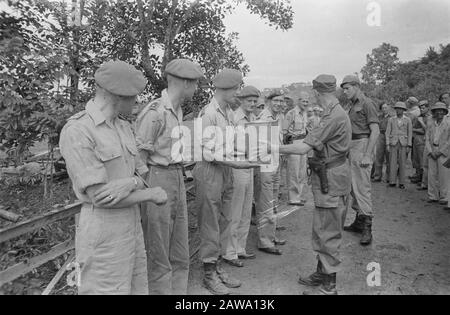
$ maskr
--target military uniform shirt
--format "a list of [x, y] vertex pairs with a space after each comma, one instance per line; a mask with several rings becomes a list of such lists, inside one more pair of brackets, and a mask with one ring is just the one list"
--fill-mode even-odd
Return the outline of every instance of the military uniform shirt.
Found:
[[372, 101], [368, 98], [361, 92], [357, 96], [357, 97], [350, 109], [349, 114], [352, 126], [352, 133], [358, 135], [370, 135], [371, 133], [369, 126], [374, 123], [379, 124], [379, 121], [375, 106]]
[[149, 103], [138, 116], [136, 123], [136, 138], [138, 149], [143, 160], [149, 165], [153, 165], [168, 166], [168, 165], [182, 162], [181, 156], [172, 156], [172, 149], [173, 143], [179, 140], [179, 137], [172, 138], [172, 131], [182, 124], [183, 114], [180, 106], [176, 113], [165, 89], [160, 98]]
[[[335, 104], [325, 110], [319, 125], [310, 132], [306, 137], [304, 142], [313, 148], [315, 152], [323, 150], [327, 161], [331, 161], [346, 155], [349, 153], [351, 140], [351, 123], [347, 114], [343, 109], [340, 104]], [[348, 163], [340, 167], [328, 169], [329, 191], [329, 195], [334, 196], [343, 196], [349, 194], [351, 189], [350, 170]], [[320, 182], [312, 181], [313, 189], [320, 190]]]
[[304, 112], [300, 112], [300, 108], [297, 106], [289, 111], [286, 115], [283, 125], [283, 132], [291, 135], [295, 137], [299, 136], [306, 135], [307, 127], [307, 123], [308, 123], [306, 115]]
[[[202, 122], [202, 128], [203, 132], [201, 141], [201, 145], [203, 149], [203, 158], [208, 161], [219, 160], [220, 162], [229, 158], [231, 159], [234, 152], [234, 135], [231, 137], [226, 135], [227, 126], [234, 126], [234, 114], [231, 108], [227, 105], [225, 113], [220, 107], [216, 99], [214, 97], [209, 104], [203, 109], [201, 114]], [[221, 131], [221, 135], [213, 130], [208, 127], [218, 127]], [[215, 151], [219, 148], [221, 148], [222, 152]], [[206, 131], [207, 127], [210, 131]]]
[[60, 140], [60, 150], [66, 162], [67, 169], [73, 184], [73, 188], [78, 199], [87, 203], [92, 202], [86, 193], [88, 187], [98, 184], [105, 184], [112, 180], [132, 177], [136, 170], [140, 175], [149, 171], [139, 157], [133, 132], [130, 124], [116, 117], [112, 122], [108, 122], [96, 103], [91, 100], [86, 106], [86, 110], [72, 116], [62, 130]]

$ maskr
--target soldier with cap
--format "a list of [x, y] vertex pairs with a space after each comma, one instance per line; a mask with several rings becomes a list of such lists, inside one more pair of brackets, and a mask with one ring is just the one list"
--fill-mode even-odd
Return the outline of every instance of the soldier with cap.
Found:
[[[288, 204], [293, 205], [298, 205], [302, 206], [306, 203], [307, 183], [307, 161], [305, 155], [288, 155], [287, 160], [288, 186]], [[305, 91], [301, 92], [295, 107], [287, 113], [283, 126], [283, 133], [290, 139], [289, 144], [293, 143], [297, 144], [303, 141], [307, 133], [307, 125], [308, 123], [305, 111], [309, 104], [309, 94]]]
[[354, 75], [347, 75], [343, 80], [341, 86], [346, 96], [352, 103], [349, 112], [350, 119], [352, 126], [352, 139], [350, 153], [350, 158], [352, 174], [352, 189], [351, 193], [352, 201], [352, 207], [356, 212], [355, 221], [349, 226], [344, 227], [344, 230], [359, 233], [363, 233], [359, 244], [364, 245], [369, 245], [372, 241], [372, 227], [373, 213], [371, 191], [371, 170], [373, 162], [374, 149], [379, 136], [379, 119], [373, 101], [366, 97], [360, 89], [360, 82], [358, 77]]
[[182, 295], [187, 293], [189, 265], [188, 226], [186, 192], [183, 177], [183, 163], [182, 156], [172, 153], [174, 143], [179, 140], [181, 134], [174, 138], [176, 134], [175, 130], [180, 127], [183, 121], [183, 114], [181, 106], [184, 102], [191, 100], [198, 86], [198, 80], [204, 77], [201, 67], [188, 59], [175, 59], [168, 63], [165, 69], [168, 87], [162, 91], [161, 97], [150, 102], [138, 116], [136, 123], [136, 137], [139, 153], [150, 170], [146, 178], [151, 187], [162, 187], [170, 197], [166, 204], [159, 206], [152, 203], [142, 204], [142, 220], [148, 260], [148, 270], [149, 290], [150, 294], [167, 295], [171, 294]]
[[396, 187], [397, 175], [398, 173], [399, 185], [399, 189], [405, 189], [405, 180], [406, 158], [410, 151], [412, 146], [412, 126], [411, 119], [403, 114], [407, 109], [406, 104], [402, 102], [397, 102], [394, 107], [397, 115], [389, 119], [386, 131], [386, 144], [390, 157], [390, 170], [389, 187]]
[[[222, 236], [224, 237], [222, 250], [223, 252], [222, 257], [224, 261], [233, 266], [238, 267], [243, 267], [244, 265], [241, 259], [251, 259], [255, 258], [255, 254], [246, 251], [246, 246], [250, 225], [253, 200], [253, 176], [253, 169], [233, 169], [233, 189], [231, 205], [231, 218], [229, 234]], [[240, 101], [240, 107], [234, 111], [234, 124], [237, 129], [237, 140], [243, 142], [240, 144], [245, 144], [245, 124], [255, 120], [255, 117], [253, 113], [261, 94], [259, 90], [252, 86], [245, 86], [237, 95]], [[241, 152], [240, 158], [245, 159], [245, 153]]]
[[81, 269], [79, 294], [148, 294], [147, 273], [147, 264], [138, 203], [143, 202], [165, 203], [167, 199], [165, 191], [158, 187], [144, 189], [144, 183], [135, 173], [141, 175], [149, 171], [140, 159], [131, 127], [129, 123], [119, 118], [119, 114], [130, 114], [136, 101], [136, 96], [143, 91], [147, 83], [142, 73], [132, 66], [122, 61], [111, 61], [101, 65], [95, 74], [96, 90], [95, 97], [87, 103], [85, 110], [71, 117], [61, 132], [60, 147], [76, 196], [83, 202], [76, 232], [76, 262]]
[[229, 151], [227, 144], [233, 143], [234, 139], [227, 139], [227, 127], [234, 126], [234, 116], [230, 104], [236, 104], [236, 95], [244, 79], [240, 71], [231, 69], [224, 69], [213, 78], [212, 82], [216, 90], [211, 102], [204, 109], [201, 119], [203, 132], [201, 141], [203, 160], [197, 163], [193, 172], [196, 188], [196, 203], [198, 207], [198, 220], [200, 239], [199, 255], [204, 268], [204, 275], [203, 284], [211, 293], [220, 295], [229, 294], [228, 288], [238, 288], [242, 283], [225, 272], [219, 259], [222, 252], [224, 236], [230, 234], [230, 223], [232, 219], [231, 207], [233, 188], [233, 179], [232, 168], [241, 168], [245, 169], [255, 167], [250, 163], [233, 160], [234, 147]]
[[[345, 217], [347, 197], [351, 189], [351, 172], [347, 156], [350, 150], [352, 129], [350, 120], [347, 114], [341, 106], [335, 95], [336, 87], [336, 78], [331, 75], [319, 75], [313, 82], [313, 90], [318, 103], [324, 108], [324, 113], [319, 126], [312, 130], [301, 143], [280, 146], [279, 153], [304, 155], [313, 149], [315, 158], [322, 161], [326, 169], [328, 184], [328, 192], [323, 191], [320, 177], [316, 172], [312, 172], [312, 189], [315, 205], [313, 224], [312, 241], [313, 249], [317, 254], [317, 271], [307, 277], [300, 277], [299, 282], [304, 285], [314, 287], [318, 286], [321, 294], [332, 295], [337, 294], [336, 285], [336, 273], [341, 270], [341, 260], [339, 254], [339, 250], [342, 239], [342, 228]], [[303, 294], [314, 293], [308, 291]]]
[[446, 105], [441, 102], [437, 102], [431, 109], [433, 119], [429, 126], [429, 127], [426, 137], [426, 146], [429, 153], [428, 158], [429, 168], [428, 193], [429, 203], [439, 203], [446, 206], [448, 202], [448, 188], [450, 176], [450, 171], [444, 165], [450, 156], [450, 122], [444, 118], [449, 112]]
[[[284, 245], [287, 241], [276, 238], [277, 220], [273, 218], [277, 210], [280, 179], [281, 159], [277, 166], [275, 170], [256, 170], [255, 183], [255, 193], [258, 242], [258, 249], [266, 253], [276, 255], [281, 255], [282, 253], [275, 245]], [[279, 137], [280, 142], [282, 142], [282, 121], [280, 115], [284, 98], [281, 90], [274, 90], [267, 96], [267, 106], [259, 116], [257, 120], [264, 122], [276, 122], [280, 130]]]

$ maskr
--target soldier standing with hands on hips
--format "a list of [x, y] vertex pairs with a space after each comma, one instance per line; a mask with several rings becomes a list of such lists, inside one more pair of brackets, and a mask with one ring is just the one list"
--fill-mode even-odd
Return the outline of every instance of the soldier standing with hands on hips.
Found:
[[140, 214], [138, 204], [142, 202], [151, 202], [163, 205], [167, 199], [165, 191], [158, 187], [144, 189], [144, 184], [135, 173], [142, 175], [149, 171], [140, 159], [131, 127], [129, 123], [119, 118], [119, 114], [130, 114], [136, 101], [136, 96], [143, 91], [147, 83], [142, 73], [132, 66], [122, 61], [110, 61], [101, 65], [95, 74], [96, 90], [95, 97], [87, 103], [85, 110], [71, 117], [61, 132], [60, 143], [61, 152], [66, 162], [68, 173], [71, 179], [76, 196], [83, 202], [76, 232], [75, 249], [77, 262], [81, 267], [79, 294], [126, 294], [148, 294], [147, 266]]

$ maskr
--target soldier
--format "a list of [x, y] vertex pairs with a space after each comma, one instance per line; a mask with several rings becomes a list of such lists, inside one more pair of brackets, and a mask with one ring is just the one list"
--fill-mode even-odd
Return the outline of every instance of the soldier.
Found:
[[[232, 217], [230, 225], [230, 233], [224, 236], [224, 244], [222, 257], [224, 261], [233, 266], [238, 267], [243, 267], [244, 265], [240, 259], [255, 259], [255, 254], [246, 251], [247, 236], [249, 232], [253, 199], [253, 169], [233, 169], [233, 191], [231, 205]], [[234, 113], [234, 125], [242, 127], [238, 132], [244, 132], [245, 124], [252, 121], [256, 118], [253, 114], [255, 108], [260, 94], [259, 90], [252, 86], [245, 86], [238, 95], [241, 105]], [[241, 137], [240, 140], [245, 139], [245, 134], [240, 133]]]
[[[288, 204], [302, 206], [306, 203], [307, 183], [307, 163], [305, 155], [288, 155], [287, 160], [288, 188]], [[302, 92], [294, 108], [287, 113], [284, 123], [283, 130], [284, 135], [290, 138], [287, 144], [300, 144], [306, 136], [307, 132], [307, 119], [305, 109], [309, 104], [309, 94], [306, 92]]]
[[204, 275], [203, 284], [211, 293], [220, 295], [229, 294], [228, 288], [236, 288], [241, 286], [241, 282], [227, 274], [220, 264], [219, 257], [222, 253], [221, 244], [225, 236], [230, 234], [231, 208], [233, 185], [232, 168], [248, 169], [256, 166], [246, 162], [232, 161], [230, 157], [234, 153], [219, 149], [229, 140], [225, 138], [227, 126], [233, 126], [235, 118], [229, 104], [236, 104], [236, 94], [242, 83], [242, 75], [238, 70], [224, 69], [213, 78], [212, 82], [216, 90], [213, 98], [203, 111], [202, 122], [203, 131], [201, 140], [203, 155], [203, 161], [197, 163], [193, 172], [196, 188], [196, 203], [198, 207], [198, 216], [200, 240], [201, 240], [199, 253], [204, 269]]
[[412, 159], [414, 164], [417, 168], [416, 172], [417, 176], [410, 181], [415, 184], [422, 183], [423, 177], [423, 161], [425, 142], [425, 138], [426, 128], [423, 119], [422, 111], [421, 102], [419, 102], [420, 116], [412, 118], [413, 132], [413, 138]]
[[265, 100], [264, 96], [261, 96], [258, 100], [257, 105], [253, 114], [254, 114], [255, 117], [258, 117], [263, 110], [264, 110], [265, 106]]
[[364, 245], [369, 245], [372, 241], [372, 225], [373, 213], [371, 195], [371, 170], [373, 162], [373, 156], [374, 150], [379, 134], [379, 121], [374, 103], [368, 98], [363, 93], [360, 89], [360, 82], [357, 76], [350, 75], [345, 77], [341, 85], [345, 95], [352, 102], [349, 114], [352, 125], [352, 139], [350, 152], [350, 156], [352, 175], [352, 207], [357, 213], [354, 221], [350, 226], [344, 227], [344, 230], [359, 233], [363, 233], [359, 244]]
[[152, 203], [142, 204], [142, 220], [148, 260], [148, 277], [150, 294], [163, 295], [183, 295], [187, 293], [189, 265], [188, 228], [186, 193], [183, 176], [183, 167], [181, 157], [172, 155], [173, 143], [179, 139], [173, 138], [172, 132], [183, 123], [183, 114], [181, 106], [185, 101], [191, 100], [197, 88], [198, 80], [203, 77], [203, 73], [199, 66], [187, 59], [175, 59], [168, 63], [165, 69], [165, 73], [167, 78], [168, 88], [162, 91], [161, 97], [149, 103], [138, 116], [136, 124], [136, 137], [139, 151], [142, 159], [147, 165], [149, 169], [147, 180], [151, 187], [160, 186], [171, 196], [166, 204], [159, 206]]
[[423, 154], [421, 159], [422, 167], [422, 181], [416, 184], [420, 187], [416, 188], [419, 190], [428, 190], [428, 155], [429, 153], [426, 148], [426, 135], [428, 130], [428, 126], [431, 124], [432, 119], [429, 108], [429, 103], [426, 99], [419, 102], [419, 107], [421, 111], [421, 116], [416, 120], [421, 126], [425, 132], [424, 137], [423, 144], [424, 142], [423, 150]]
[[[302, 142], [295, 144], [280, 147], [280, 153], [291, 154], [305, 154], [314, 149], [315, 158], [323, 162], [326, 169], [328, 184], [328, 192], [322, 191], [321, 182], [324, 178], [319, 177], [315, 171], [312, 175], [312, 189], [314, 197], [315, 207], [313, 222], [312, 244], [318, 260], [316, 272], [307, 277], [300, 277], [299, 283], [312, 287], [319, 286], [322, 294], [332, 295], [337, 294], [336, 285], [336, 273], [340, 271], [340, 263], [339, 250], [342, 239], [342, 229], [346, 208], [346, 200], [351, 188], [351, 173], [349, 163], [347, 158], [350, 148], [352, 130], [350, 121], [348, 116], [339, 103], [338, 99], [334, 96], [336, 89], [336, 80], [334, 76], [328, 75], [319, 75], [313, 82], [313, 89], [316, 99], [325, 110], [320, 125], [312, 130]], [[303, 292], [308, 295], [311, 292]]]
[[146, 78], [132, 66], [122, 61], [112, 61], [102, 64], [95, 74], [96, 90], [95, 97], [87, 103], [86, 110], [72, 116], [62, 130], [60, 141], [60, 149], [66, 163], [76, 196], [83, 202], [76, 232], [76, 261], [81, 267], [79, 294], [148, 294], [147, 273], [147, 265], [138, 202], [153, 202], [163, 205], [167, 199], [166, 193], [160, 188], [144, 189], [144, 183], [134, 173], [145, 174], [148, 170], [139, 157], [133, 133], [129, 123], [119, 118], [119, 114], [130, 114], [137, 95], [143, 91], [146, 85]]
[[406, 104], [402, 102], [397, 102], [394, 107], [396, 111], [397, 116], [389, 119], [385, 136], [387, 149], [390, 155], [390, 174], [389, 187], [396, 187], [397, 178], [397, 174], [399, 174], [399, 189], [405, 189], [405, 178], [406, 158], [410, 151], [412, 146], [412, 126], [411, 119], [403, 114], [407, 109]]
[[[420, 111], [418, 98], [412, 96], [407, 99], [406, 104], [408, 109], [406, 113], [406, 117], [407, 116], [413, 121], [419, 117], [421, 112]], [[421, 177], [420, 173], [421, 171], [420, 161], [417, 154], [415, 152], [415, 148], [414, 145], [411, 151], [411, 160], [413, 167], [415, 170], [415, 174], [407, 177], [414, 183], [415, 182], [417, 183]], [[413, 144], [414, 144], [416, 140], [414, 138], [415, 135], [413, 133]]]
[[[264, 172], [256, 169], [255, 188], [256, 212], [258, 236], [258, 249], [263, 252], [275, 255], [281, 255], [282, 253], [275, 245], [283, 245], [287, 242], [285, 240], [277, 239], [275, 235], [277, 224], [276, 220], [272, 219], [278, 205], [278, 198], [280, 178], [280, 164], [275, 171], [268, 171]], [[271, 93], [267, 98], [267, 105], [263, 112], [259, 115], [258, 120], [268, 122], [273, 121], [277, 121], [280, 129], [280, 141], [281, 139], [281, 127], [280, 112], [282, 107], [283, 99], [281, 91], [277, 90]]]
[[390, 116], [389, 112], [390, 108], [388, 104], [383, 103], [381, 107], [381, 112], [379, 116], [378, 116], [380, 123], [379, 127], [380, 131], [380, 135], [377, 142], [376, 151], [376, 156], [374, 166], [375, 169], [374, 174], [373, 182], [381, 182], [383, 177], [383, 166], [386, 162], [386, 180], [389, 184], [389, 176], [390, 172], [389, 167], [390, 164], [389, 159], [389, 152], [387, 151], [386, 140], [386, 131], [388, 123]]
[[450, 171], [444, 165], [444, 164], [450, 156], [450, 122], [444, 118], [449, 112], [445, 103], [438, 102], [430, 108], [434, 119], [430, 124], [426, 138], [426, 146], [429, 153], [428, 161], [429, 163], [428, 198], [429, 198], [428, 203], [439, 203], [442, 205], [447, 205], [448, 201], [448, 188], [450, 175]]

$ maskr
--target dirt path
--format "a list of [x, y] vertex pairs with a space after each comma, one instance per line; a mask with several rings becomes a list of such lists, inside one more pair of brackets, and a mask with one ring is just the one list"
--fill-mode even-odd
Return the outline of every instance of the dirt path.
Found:
[[[450, 294], [450, 213], [441, 206], [426, 204], [426, 193], [417, 191], [415, 185], [409, 184], [406, 190], [386, 187], [384, 183], [373, 184], [373, 198], [376, 215], [374, 222], [374, 243], [368, 247], [360, 247], [357, 236], [345, 232], [341, 249], [343, 262], [343, 270], [338, 276], [338, 289], [340, 294]], [[248, 261], [243, 268], [236, 268], [226, 265], [226, 269], [243, 282], [242, 287], [232, 292], [236, 294], [259, 294], [268, 295], [291, 294], [301, 294], [306, 288], [296, 283], [299, 273], [308, 274], [315, 268], [315, 259], [311, 246], [310, 238], [312, 222], [313, 203], [310, 201], [306, 206], [288, 216], [280, 222], [288, 229], [278, 234], [289, 242], [282, 248], [283, 256], [271, 256], [256, 250], [255, 227], [252, 225], [247, 249], [257, 254], [257, 259]], [[195, 295], [210, 294], [201, 285], [202, 270], [198, 259], [194, 259], [191, 266], [189, 293]], [[380, 263], [381, 272], [381, 285], [372, 287], [367, 286], [366, 279], [370, 272], [366, 268], [370, 262]], [[353, 221], [354, 213], [348, 213], [347, 223]]]

